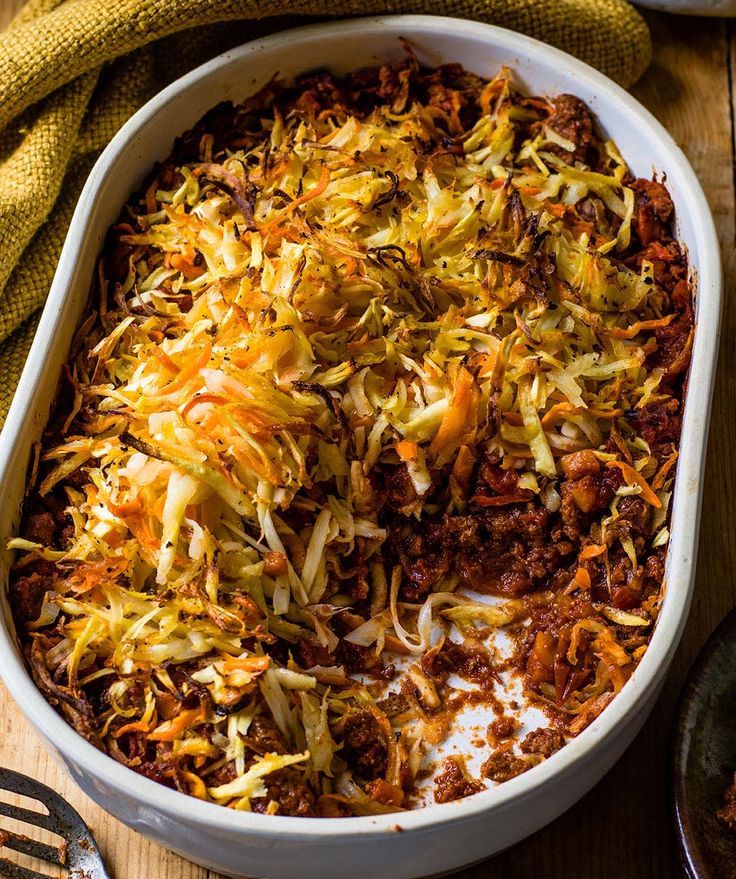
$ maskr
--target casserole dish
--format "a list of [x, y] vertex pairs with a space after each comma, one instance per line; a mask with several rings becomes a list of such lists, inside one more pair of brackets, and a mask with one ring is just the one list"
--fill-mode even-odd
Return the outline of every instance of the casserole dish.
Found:
[[[505, 64], [512, 67], [520, 88], [535, 93], [573, 92], [592, 107], [605, 134], [615, 139], [635, 175], [667, 174], [667, 184], [678, 210], [679, 232], [697, 276], [697, 327], [672, 518], [667, 597], [650, 648], [622, 693], [589, 728], [549, 761], [499, 787], [466, 800], [399, 815], [326, 820], [282, 818], [235, 812], [189, 799], [135, 775], [89, 746], [58, 717], [34, 686], [18, 654], [5, 598], [5, 624], [0, 633], [0, 666], [10, 690], [86, 792], [111, 813], [165, 845], [213, 869], [236, 876], [342, 875], [348, 869], [360, 876], [408, 877], [445, 871], [482, 858], [523, 838], [566, 809], [608, 770], [644, 722], [675, 649], [690, 604], [701, 486], [720, 303], [720, 267], [714, 228], [703, 194], [685, 158], [662, 128], [626, 94], [581, 63], [532, 40], [493, 27], [448, 19], [408, 16], [314, 26], [260, 40], [223, 55], [175, 83], [141, 110], [119, 133], [97, 164], [80, 200], [49, 300], [0, 445], [3, 504], [0, 536], [7, 538], [16, 528], [30, 446], [40, 435], [74, 328], [84, 308], [96, 258], [106, 230], [128, 195], [140, 182], [154, 160], [168, 155], [174, 137], [220, 100], [242, 100], [277, 73], [285, 80], [318, 64], [340, 71], [399, 58], [403, 50], [398, 38], [408, 35], [421, 63], [432, 65], [459, 59], [469, 70], [488, 77]], [[5, 579], [9, 559], [2, 559]]]

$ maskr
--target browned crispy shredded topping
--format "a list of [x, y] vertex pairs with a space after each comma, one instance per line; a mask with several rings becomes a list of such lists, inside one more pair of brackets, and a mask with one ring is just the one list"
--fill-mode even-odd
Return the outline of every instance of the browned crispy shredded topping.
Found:
[[[284, 815], [364, 816], [413, 806], [433, 755], [465, 707], [484, 710], [490, 748], [477, 779], [460, 756], [441, 762], [433, 786], [437, 802], [465, 797], [545, 760], [594, 720], [625, 684], [647, 647], [660, 607], [683, 393], [694, 329], [687, 261], [673, 235], [673, 204], [662, 182], [633, 178], [613, 142], [603, 140], [587, 107], [574, 96], [525, 97], [505, 69], [489, 82], [452, 65], [424, 70], [409, 51], [403, 62], [338, 78], [327, 72], [309, 74], [289, 87], [273, 82], [240, 106], [218, 105], [181, 139], [129, 202], [108, 235], [93, 303], [73, 345], [17, 537], [10, 597], [36, 683], [78, 732], [123, 764], [172, 788], [234, 808]], [[547, 711], [549, 728], [525, 729], [505, 700], [508, 675], [521, 677], [526, 698]]]

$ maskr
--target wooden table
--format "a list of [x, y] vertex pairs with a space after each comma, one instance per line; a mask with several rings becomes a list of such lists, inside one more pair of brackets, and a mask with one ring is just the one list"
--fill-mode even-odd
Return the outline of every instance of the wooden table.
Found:
[[[735, 237], [734, 92], [736, 31], [728, 22], [649, 14], [654, 44], [654, 62], [633, 92], [658, 117], [684, 149], [698, 174], [714, 213], [723, 252], [725, 275], [725, 305], [719, 368], [710, 439], [695, 599], [685, 634], [661, 696], [645, 728], [623, 758], [595, 789], [555, 822], [503, 854], [458, 874], [463, 879], [666, 879], [680, 875], [671, 815], [669, 746], [674, 710], [684, 675], [705, 638], [736, 601], [736, 403], [736, 292], [732, 289], [736, 275]], [[127, 829], [88, 800], [56, 765], [50, 762], [35, 733], [0, 685], [0, 765], [10, 766], [46, 782], [68, 798], [91, 826], [115, 879], [219, 879], [215, 874], [186, 862]], [[23, 0], [0, 0], [0, 28], [6, 25]]]

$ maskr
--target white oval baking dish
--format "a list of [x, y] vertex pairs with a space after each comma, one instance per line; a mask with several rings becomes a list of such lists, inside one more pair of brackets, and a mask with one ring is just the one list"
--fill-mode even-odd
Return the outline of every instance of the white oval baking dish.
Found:
[[15, 699], [85, 792], [111, 814], [160, 843], [209, 868], [237, 877], [321, 879], [350, 875], [352, 879], [402, 879], [440, 873], [486, 857], [522, 839], [563, 812], [603, 776], [633, 739], [651, 708], [680, 637], [690, 602], [694, 573], [710, 402], [716, 357], [721, 295], [720, 257], [713, 222], [701, 188], [683, 153], [657, 121], [625, 92], [596, 71], [556, 49], [504, 29], [456, 19], [419, 16], [397, 16], [315, 25], [260, 39], [218, 57], [173, 84], [147, 104], [119, 132], [93, 169], [77, 207], [43, 316], [0, 442], [0, 539], [3, 545], [17, 523], [30, 448], [41, 433], [73, 332], [85, 306], [96, 259], [108, 226], [154, 160], [168, 156], [174, 138], [220, 100], [242, 100], [278, 72], [285, 78], [320, 65], [340, 71], [402, 57], [399, 36], [409, 38], [421, 62], [431, 65], [457, 60], [478, 74], [493, 76], [501, 65], [511, 65], [521, 86], [533, 94], [575, 93], [593, 108], [605, 132], [615, 139], [636, 175], [664, 174], [676, 205], [680, 238], [686, 245], [697, 280], [697, 325], [673, 511], [666, 598], [650, 647], [633, 676], [611, 706], [575, 740], [544, 763], [494, 789], [460, 801], [400, 814], [342, 819], [304, 819], [235, 812], [185, 796], [138, 775], [91, 747], [58, 716], [34, 685], [18, 651], [6, 596], [7, 552], [1, 564], [3, 615], [0, 621], [0, 672]]

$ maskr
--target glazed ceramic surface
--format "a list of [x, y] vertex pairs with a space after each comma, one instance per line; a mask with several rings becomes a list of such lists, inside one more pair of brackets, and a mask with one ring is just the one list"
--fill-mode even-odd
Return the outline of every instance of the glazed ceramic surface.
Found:
[[717, 819], [716, 812], [723, 804], [724, 791], [733, 780], [736, 769], [736, 609], [719, 625], [702, 650], [689, 673], [681, 698], [675, 729], [674, 746], [674, 771], [676, 822], [682, 857], [689, 879], [736, 879], [736, 833], [728, 829]]
[[58, 716], [35, 687], [19, 654], [6, 596], [8, 557], [1, 562], [0, 672], [16, 700], [83, 789], [105, 809], [162, 844], [212, 869], [237, 877], [324, 879], [348, 875], [353, 879], [405, 879], [447, 871], [490, 855], [529, 835], [572, 805], [612, 766], [640, 728], [653, 703], [679, 639], [689, 606], [693, 581], [709, 411], [717, 345], [721, 292], [720, 258], [712, 218], [699, 185], [683, 153], [651, 115], [611, 81], [570, 56], [524, 36], [488, 25], [439, 17], [400, 16], [315, 25], [261, 39], [220, 56], [167, 88], [134, 116], [117, 135], [97, 163], [80, 198], [41, 322], [0, 442], [0, 540], [2, 546], [17, 525], [30, 449], [41, 433], [74, 329], [83, 312], [103, 237], [127, 197], [155, 161], [168, 155], [175, 137], [221, 100], [241, 101], [277, 73], [284, 79], [321, 65], [339, 72], [402, 58], [401, 36], [409, 39], [421, 62], [428, 65], [459, 61], [476, 74], [492, 77], [502, 64], [511, 66], [520, 88], [539, 95], [572, 92], [588, 103], [637, 176], [667, 173], [667, 184], [677, 208], [679, 231], [697, 277], [697, 325], [674, 503], [667, 575], [667, 593], [650, 648], [624, 689], [598, 719], [564, 749], [527, 773], [471, 798], [405, 813], [343, 819], [303, 819], [236, 812], [187, 797], [132, 772], [86, 743]]
[[725, 17], [736, 16], [736, 0], [633, 0], [638, 5], [649, 8], [677, 14], [718, 17]]

